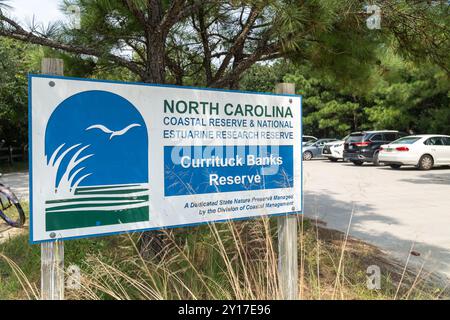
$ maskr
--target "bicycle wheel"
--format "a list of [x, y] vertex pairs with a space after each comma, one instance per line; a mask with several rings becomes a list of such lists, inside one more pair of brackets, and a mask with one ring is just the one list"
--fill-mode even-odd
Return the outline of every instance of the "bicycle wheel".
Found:
[[26, 220], [24, 212], [17, 198], [13, 192], [4, 186], [0, 186], [0, 217], [9, 225], [13, 227], [19, 228], [23, 226]]

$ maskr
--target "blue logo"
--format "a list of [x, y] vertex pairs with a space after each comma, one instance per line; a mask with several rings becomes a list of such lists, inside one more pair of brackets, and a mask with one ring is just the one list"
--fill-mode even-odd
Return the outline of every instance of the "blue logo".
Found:
[[45, 153], [47, 162], [48, 176], [54, 188], [52, 198], [46, 202], [46, 223], [47, 231], [142, 221], [148, 221], [148, 184], [149, 180], [148, 165], [148, 137], [147, 128], [142, 116], [132, 103], [117, 94], [104, 91], [86, 91], [71, 96], [58, 105], [48, 121], [45, 134]]

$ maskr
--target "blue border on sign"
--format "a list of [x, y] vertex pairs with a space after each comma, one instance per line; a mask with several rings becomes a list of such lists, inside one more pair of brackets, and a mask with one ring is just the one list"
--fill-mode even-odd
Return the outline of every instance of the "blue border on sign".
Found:
[[33, 171], [32, 160], [32, 102], [31, 104], [32, 98], [32, 77], [28, 74], [28, 148], [29, 170], [29, 218], [30, 222], [29, 235], [29, 241], [33, 244], [32, 238], [33, 240], [33, 213], [32, 215], [33, 209], [33, 196], [32, 198], [33, 183], [32, 176], [33, 178], [32, 169]]
[[301, 138], [300, 145], [300, 155], [299, 155], [301, 171], [301, 195], [300, 200], [301, 198], [300, 208], [301, 208], [299, 213], [302, 214], [304, 211], [304, 206], [303, 177], [303, 122], [302, 124], [303, 116], [303, 104], [302, 106], [303, 100], [303, 96], [299, 94], [300, 100], [300, 140]]
[[53, 242], [63, 240], [70, 240], [122, 234], [158, 230], [164, 230], [185, 227], [189, 227], [233, 221], [251, 220], [262, 217], [277, 217], [303, 214], [304, 204], [303, 181], [303, 146], [302, 142], [303, 138], [303, 126], [300, 122], [300, 155], [299, 155], [301, 170], [301, 186], [300, 211], [294, 211], [283, 213], [253, 216], [193, 223], [161, 227], [137, 229], [133, 230], [111, 232], [59, 238], [45, 240], [33, 241], [33, 176], [32, 172], [33, 168], [32, 155], [32, 78], [38, 78], [57, 79], [79, 81], [132, 85], [171, 88], [210, 91], [248, 94], [278, 96], [300, 97], [300, 121], [302, 121], [303, 116], [302, 99], [302, 95], [292, 94], [283, 94], [264, 92], [245, 91], [214, 88], [205, 88], [189, 86], [183, 86], [163, 84], [156, 84], [137, 82], [127, 82], [112, 80], [104, 80], [85, 78], [70, 77], [41, 74], [28, 74], [28, 126], [29, 148], [28, 152], [29, 156], [29, 215], [30, 222], [29, 239], [30, 244], [36, 244], [48, 242]]

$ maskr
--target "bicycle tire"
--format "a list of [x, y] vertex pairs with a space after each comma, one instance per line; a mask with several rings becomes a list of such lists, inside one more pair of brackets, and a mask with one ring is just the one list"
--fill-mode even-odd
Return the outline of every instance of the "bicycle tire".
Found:
[[[17, 228], [21, 228], [25, 223], [26, 219], [25, 214], [21, 205], [16, 195], [6, 186], [0, 185], [0, 206], [1, 204], [0, 212], [0, 216], [9, 226]], [[11, 217], [4, 212], [8, 209], [13, 206], [14, 206], [17, 211], [18, 215], [17, 220]], [[2, 202], [6, 198], [9, 203], [6, 204]]]

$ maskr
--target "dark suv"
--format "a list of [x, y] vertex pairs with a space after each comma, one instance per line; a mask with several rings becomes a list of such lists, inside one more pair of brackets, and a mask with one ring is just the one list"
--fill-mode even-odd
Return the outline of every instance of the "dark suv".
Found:
[[381, 145], [389, 143], [407, 135], [397, 131], [387, 130], [382, 131], [372, 131], [354, 132], [348, 137], [344, 144], [344, 151], [343, 153], [344, 161], [350, 161], [359, 166], [366, 162], [371, 162], [375, 165], [379, 165], [378, 155]]

